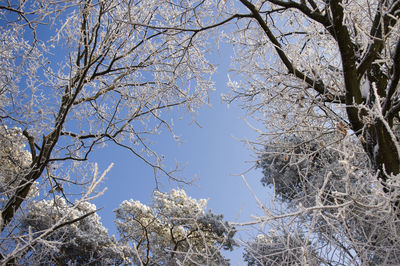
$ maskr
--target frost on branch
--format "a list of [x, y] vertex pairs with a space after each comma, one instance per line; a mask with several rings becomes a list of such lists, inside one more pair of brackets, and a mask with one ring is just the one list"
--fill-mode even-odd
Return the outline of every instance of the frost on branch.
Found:
[[[267, 265], [280, 265], [279, 261], [286, 261], [287, 265], [308, 263], [315, 264], [362, 264], [371, 263], [379, 265], [396, 264], [400, 259], [399, 239], [400, 225], [397, 214], [392, 209], [393, 199], [399, 195], [399, 187], [396, 181], [386, 186], [391, 188], [392, 194], [388, 195], [384, 193], [383, 186], [376, 178], [375, 174], [362, 150], [351, 138], [331, 147], [323, 147], [297, 138], [287, 140], [287, 145], [282, 147], [267, 148], [259, 163], [263, 170], [264, 176], [262, 180], [264, 185], [273, 186], [274, 192], [278, 200], [272, 208], [265, 212], [265, 216], [257, 217], [258, 221], [268, 224], [264, 228], [273, 228], [268, 232], [264, 232], [263, 237], [273, 241], [268, 244], [261, 244], [259, 239], [255, 238], [249, 242], [244, 257], [255, 265], [261, 261], [268, 261]], [[398, 176], [393, 176], [391, 180], [398, 180]]]
[[6, 200], [13, 194], [21, 179], [29, 170], [31, 162], [31, 154], [26, 150], [25, 139], [22, 133], [22, 130], [18, 128], [12, 128], [10, 129], [3, 125], [4, 126], [0, 126], [0, 167], [0, 200], [1, 206], [5, 200]]
[[[333, 203], [332, 192], [339, 192], [344, 193], [346, 189], [346, 182], [354, 183], [359, 177], [369, 174], [368, 170], [370, 166], [367, 158], [361, 149], [354, 150], [355, 154], [351, 157], [342, 154], [335, 143], [329, 146], [326, 143], [335, 139], [335, 134], [331, 134], [323, 137], [313, 136], [294, 136], [286, 138], [280, 141], [278, 145], [271, 144], [267, 144], [263, 153], [258, 162], [258, 167], [262, 169], [263, 177], [260, 182], [265, 186], [269, 186], [273, 188], [277, 198], [289, 204], [296, 205], [300, 203], [306, 207], [315, 206], [315, 201], [316, 193], [321, 193], [320, 189], [324, 189], [323, 195], [325, 204]], [[346, 173], [346, 168], [342, 166], [344, 160], [350, 160], [352, 171]], [[354, 139], [350, 139], [346, 145], [355, 147]], [[324, 185], [325, 177], [329, 172], [330, 176], [328, 183]]]
[[92, 179], [87, 182], [86, 192], [72, 203], [68, 201], [64, 197], [53, 194], [51, 199], [32, 200], [27, 201], [23, 212], [18, 212], [16, 221], [9, 227], [13, 231], [7, 232], [1, 240], [2, 264], [29, 264], [36, 265], [40, 264], [75, 265], [96, 265], [102, 262], [109, 264], [121, 264], [124, 260], [125, 246], [118, 245], [115, 239], [109, 236], [106, 229], [102, 225], [95, 205], [88, 202], [102, 194], [102, 192], [97, 192], [96, 188], [111, 168], [112, 164], [100, 175], [96, 164], [95, 165]]
[[300, 265], [306, 262], [311, 265], [315, 265], [316, 261], [313, 257], [312, 247], [310, 246], [306, 247], [306, 252], [304, 252], [304, 235], [286, 232], [281, 235], [267, 235], [261, 234], [257, 235], [255, 239], [247, 243], [243, 257], [249, 266], [255, 266], [272, 265], [276, 266], [280, 265], [284, 265], [288, 266], [293, 265]]
[[229, 261], [221, 254], [220, 249], [232, 249], [235, 244], [233, 238], [236, 229], [228, 223], [223, 221], [223, 216], [214, 214], [210, 211], [205, 211], [207, 200], [196, 200], [187, 196], [183, 189], [173, 190], [169, 194], [158, 192], [154, 192], [152, 205], [146, 206], [135, 200], [124, 201], [116, 211], [116, 224], [121, 236], [121, 242], [130, 244], [132, 248], [131, 258], [134, 264], [142, 263], [146, 265], [159, 264], [164, 265], [228, 265]]
[[[108, 235], [107, 229], [103, 227], [99, 217], [95, 212], [88, 216], [73, 223], [63, 226], [40, 241], [34, 246], [32, 254], [25, 256], [21, 262], [36, 265], [42, 264], [83, 265], [96, 265], [100, 264], [115, 265], [122, 264], [124, 257], [124, 247], [118, 244], [116, 240]], [[96, 211], [96, 206], [87, 202], [83, 202], [79, 203], [75, 206], [68, 205], [63, 198], [57, 197], [53, 200], [44, 200], [32, 203], [28, 208], [28, 212], [21, 222], [21, 229], [29, 234], [33, 237], [47, 230], [57, 223], [61, 220], [66, 222], [74, 220], [87, 214]]]

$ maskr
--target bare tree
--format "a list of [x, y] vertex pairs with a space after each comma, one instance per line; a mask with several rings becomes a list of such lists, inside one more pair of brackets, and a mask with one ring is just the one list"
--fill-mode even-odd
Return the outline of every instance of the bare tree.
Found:
[[[233, 92], [226, 97], [228, 101], [239, 100], [248, 111], [249, 115], [258, 120], [261, 126], [255, 126], [261, 137], [250, 143], [258, 155], [264, 171], [263, 183], [272, 186], [279, 201], [269, 209], [259, 204], [265, 215], [257, 218], [251, 224], [260, 224], [273, 229], [274, 234], [263, 232], [267, 239], [279, 241], [274, 245], [292, 253], [281, 253], [287, 257], [297, 258], [290, 263], [297, 264], [311, 263], [308, 255], [310, 246], [319, 264], [335, 265], [398, 264], [400, 260], [398, 247], [399, 197], [398, 183], [400, 171], [399, 127], [400, 29], [399, 23], [400, 1], [313, 1], [272, 0], [258, 1], [238, 0], [244, 13], [226, 36], [235, 48], [234, 69], [239, 77], [230, 81]], [[273, 264], [277, 256], [267, 248], [262, 261], [269, 261]], [[249, 256], [259, 254], [255, 240], [248, 246]], [[298, 254], [299, 250], [304, 255], [301, 259]]]
[[[237, 37], [232, 37], [233, 44], [240, 48], [238, 55], [239, 71], [248, 82], [239, 84], [231, 83], [235, 91], [233, 98], [241, 97], [249, 108], [250, 112], [262, 112], [267, 125], [266, 135], [275, 135], [277, 143], [284, 136], [308, 134], [313, 139], [320, 140], [324, 147], [336, 143], [342, 138], [330, 139], [331, 143], [320, 138], [334, 131], [340, 131], [343, 137], [356, 137], [370, 160], [379, 180], [385, 185], [391, 178], [399, 173], [398, 114], [398, 98], [399, 64], [397, 64], [400, 54], [399, 29], [400, 3], [396, 1], [275, 1], [253, 1], [241, 0], [240, 2], [248, 9], [252, 18], [238, 25]], [[389, 187], [384, 190], [389, 193]]]
[[[0, 4], [1, 29], [0, 38], [0, 128], [1, 140], [6, 146], [2, 149], [1, 196], [1, 222], [2, 239], [12, 239], [19, 227], [18, 213], [36, 189], [40, 190], [40, 198], [53, 197], [58, 194], [73, 206], [74, 197], [70, 195], [71, 191], [86, 193], [91, 166], [85, 163], [93, 151], [111, 143], [127, 149], [154, 169], [156, 181], [160, 173], [178, 181], [187, 182], [174, 174], [175, 169], [169, 170], [163, 167], [161, 158], [150, 146], [150, 137], [164, 130], [169, 131], [176, 138], [166, 112], [173, 108], [185, 113], [192, 113], [207, 100], [207, 93], [213, 86], [208, 76], [215, 70], [205, 59], [206, 40], [203, 26], [206, 16], [220, 12], [204, 4], [187, 1], [176, 3], [172, 1], [13, 1]], [[10, 262], [12, 251], [6, 248], [1, 250], [0, 258]], [[21, 152], [26, 157], [17, 157]], [[5, 170], [6, 165], [13, 165]]]

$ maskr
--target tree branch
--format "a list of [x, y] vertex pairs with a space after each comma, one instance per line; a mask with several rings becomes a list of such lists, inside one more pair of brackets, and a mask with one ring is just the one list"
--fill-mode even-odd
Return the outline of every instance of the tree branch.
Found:
[[27, 129], [24, 129], [23, 131], [23, 135], [28, 139], [28, 143], [30, 148], [31, 153], [32, 163], [36, 160], [36, 150], [35, 145], [36, 145], [34, 141], [34, 137], [28, 133]]
[[304, 4], [295, 2], [290, 0], [286, 2], [287, 1], [275, 0], [268, 0], [268, 2], [272, 3], [279, 6], [287, 8], [292, 8], [296, 9], [300, 11], [308, 17], [315, 21], [320, 23], [326, 27], [327, 28], [329, 28], [330, 23], [327, 17], [321, 14], [317, 8], [315, 3], [311, 1], [311, 4], [314, 9], [314, 10], [309, 9], [306, 5], [304, 2]]
[[281, 45], [276, 38], [266, 23], [262, 18], [259, 12], [253, 4], [246, 0], [239, 0], [252, 12], [253, 16], [257, 21], [266, 34], [269, 39], [273, 45], [281, 60], [291, 74], [293, 74], [299, 79], [305, 82], [313, 89], [320, 94], [324, 95], [327, 91], [322, 81], [320, 80], [315, 80], [311, 78], [299, 70], [294, 67], [292, 63], [283, 50]]
[[383, 6], [382, 2], [379, 3], [380, 6], [378, 7], [370, 33], [372, 42], [369, 46], [357, 69], [358, 78], [360, 79], [371, 65], [379, 56], [381, 52], [384, 47], [384, 38], [387, 38], [391, 31], [392, 32], [391, 28], [396, 24], [399, 19], [400, 15], [400, 1], [395, 1], [393, 5], [388, 12], [385, 12], [385, 14], [382, 18], [382, 8], [388, 8]]
[[335, 0], [329, 1], [332, 14], [332, 22], [342, 61], [343, 73], [346, 90], [345, 96], [347, 105], [346, 109], [352, 128], [356, 132], [360, 132], [364, 125], [361, 121], [358, 108], [353, 105], [357, 104], [361, 104], [363, 100], [360, 89], [360, 84], [357, 78], [357, 72], [355, 58], [354, 46], [351, 40], [348, 29], [343, 24], [343, 17], [344, 15], [341, 1]]
[[400, 39], [399, 39], [396, 46], [393, 58], [392, 74], [393, 73], [388, 86], [387, 93], [384, 104], [383, 105], [383, 115], [390, 121], [391, 121], [393, 116], [398, 113], [398, 111], [396, 107], [392, 108], [393, 100], [392, 98], [396, 90], [399, 83], [400, 75], [400, 64], [397, 62], [400, 62]]

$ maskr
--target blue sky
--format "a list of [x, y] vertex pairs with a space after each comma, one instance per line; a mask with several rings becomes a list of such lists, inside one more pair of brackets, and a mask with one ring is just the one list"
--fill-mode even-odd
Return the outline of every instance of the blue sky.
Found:
[[[177, 144], [167, 130], [154, 138], [154, 150], [166, 156], [167, 161], [166, 168], [174, 168], [176, 161], [185, 166], [181, 174], [186, 177], [191, 178], [197, 175], [197, 180], [193, 186], [185, 186], [186, 193], [196, 199], [204, 198], [209, 199], [208, 206], [213, 212], [224, 215], [228, 221], [234, 221], [243, 222], [251, 220], [251, 215], [260, 213], [255, 201], [239, 175], [254, 166], [255, 156], [241, 140], [245, 139], [254, 140], [257, 135], [247, 124], [244, 118], [246, 113], [235, 103], [228, 107], [221, 99], [221, 94], [230, 92], [227, 86], [230, 59], [232, 52], [229, 46], [224, 46], [218, 51], [213, 53], [210, 60], [218, 65], [217, 73], [212, 77], [216, 84], [216, 91], [210, 94], [211, 107], [203, 106], [195, 117], [200, 127], [193, 122], [191, 117], [187, 116], [182, 119], [174, 119], [174, 132], [181, 137], [183, 143]], [[133, 199], [148, 204], [151, 200], [152, 192], [155, 186], [153, 170], [142, 161], [127, 151], [111, 145], [102, 150], [95, 153], [91, 159], [99, 163], [100, 169], [105, 169], [113, 161], [114, 166], [107, 176], [107, 180], [103, 185], [108, 188], [104, 195], [95, 201], [96, 206], [104, 208], [98, 213], [102, 218], [103, 225], [108, 228], [111, 234], [117, 234], [115, 230], [113, 210], [124, 200]], [[260, 169], [254, 169], [244, 174], [247, 180], [260, 199], [267, 199], [268, 190], [262, 187], [260, 182], [261, 174]], [[238, 265], [241, 260], [241, 249], [233, 253], [227, 253], [227, 257], [231, 258], [232, 265]], [[177, 184], [169, 182], [164, 178], [159, 189], [165, 192], [177, 186]], [[250, 234], [246, 231], [240, 233], [240, 237], [245, 238]]]

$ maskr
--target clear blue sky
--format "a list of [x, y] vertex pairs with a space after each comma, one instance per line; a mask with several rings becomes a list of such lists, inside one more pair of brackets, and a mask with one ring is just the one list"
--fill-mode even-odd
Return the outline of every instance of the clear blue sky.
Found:
[[[208, 206], [213, 212], [224, 215], [227, 220], [242, 222], [251, 220], [251, 215], [260, 213], [254, 200], [240, 177], [235, 175], [242, 173], [254, 165], [255, 157], [245, 144], [239, 141], [245, 139], [254, 140], [257, 135], [246, 123], [243, 119], [245, 112], [236, 104], [232, 104], [228, 107], [220, 99], [221, 94], [230, 92], [227, 87], [228, 73], [232, 51], [227, 46], [212, 54], [211, 61], [218, 65], [218, 69], [213, 79], [216, 83], [216, 91], [210, 94], [212, 107], [204, 106], [198, 113], [196, 120], [201, 126], [201, 128], [191, 121], [191, 116], [186, 116], [183, 120], [174, 119], [175, 128], [175, 134], [181, 136], [183, 143], [179, 145], [173, 140], [169, 132], [165, 131], [160, 135], [155, 137], [154, 150], [167, 157], [167, 168], [174, 168], [176, 161], [186, 166], [181, 174], [190, 178], [196, 175], [198, 179], [194, 186], [188, 186], [184, 187], [188, 195], [197, 199], [204, 198], [209, 199]], [[111, 234], [116, 234], [114, 223], [114, 211], [123, 200], [131, 199], [138, 200], [145, 204], [150, 202], [155, 183], [152, 169], [129, 152], [114, 146], [110, 146], [97, 153], [91, 159], [98, 162], [101, 170], [105, 169], [112, 161], [115, 165], [107, 176], [107, 180], [104, 184], [108, 189], [102, 197], [95, 201], [96, 207], [105, 207], [98, 213], [102, 218], [103, 225], [108, 228]], [[249, 183], [261, 199], [267, 199], [268, 190], [262, 187], [260, 182], [261, 174], [260, 169], [255, 169], [245, 174]], [[227, 257], [231, 258], [232, 265], [238, 265], [241, 260], [241, 249], [233, 253], [227, 253]], [[160, 189], [165, 192], [177, 186], [173, 183], [169, 183], [164, 177]], [[240, 235], [243, 239], [249, 234], [243, 231]]]

